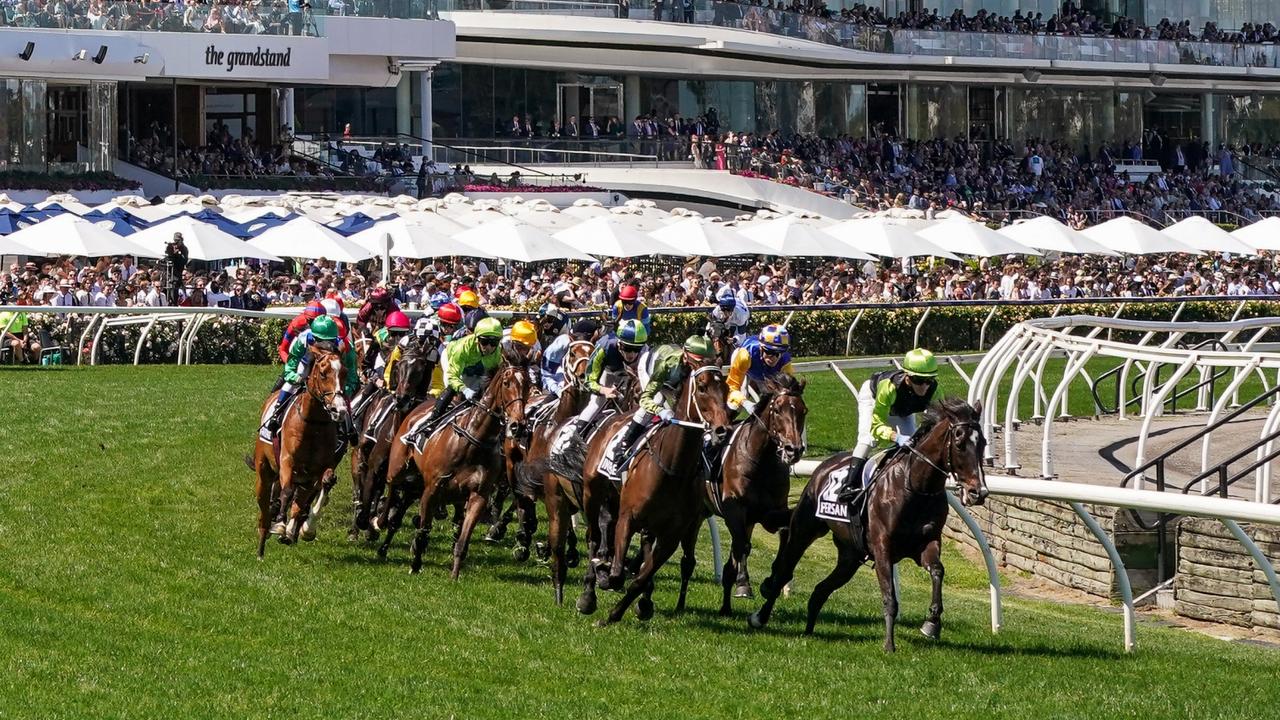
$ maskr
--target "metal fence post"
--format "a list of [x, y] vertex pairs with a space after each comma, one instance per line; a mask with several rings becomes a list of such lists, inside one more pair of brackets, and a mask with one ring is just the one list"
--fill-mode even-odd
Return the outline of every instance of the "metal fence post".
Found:
[[1124, 563], [1114, 544], [1094, 518], [1080, 502], [1071, 502], [1070, 505], [1095, 537], [1103, 546], [1111, 561], [1123, 604], [1124, 644], [1126, 652], [1133, 652], [1135, 645], [1135, 615], [1132, 590]]

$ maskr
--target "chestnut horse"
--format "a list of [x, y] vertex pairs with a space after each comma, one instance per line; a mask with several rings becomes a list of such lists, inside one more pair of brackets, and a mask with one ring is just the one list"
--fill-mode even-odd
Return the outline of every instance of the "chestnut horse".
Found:
[[722, 572], [723, 595], [720, 615], [731, 614], [731, 595], [742, 598], [753, 596], [746, 562], [752, 549], [751, 538], [756, 523], [762, 524], [770, 533], [786, 526], [790, 515], [788, 499], [792, 466], [802, 458], [805, 449], [804, 431], [807, 408], [803, 399], [804, 382], [790, 375], [779, 374], [764, 383], [763, 392], [750, 416], [735, 428], [723, 457], [719, 484], [706, 483], [707, 506], [723, 519], [733, 543]]
[[526, 406], [532, 387], [532, 378], [527, 365], [528, 359], [504, 350], [504, 361], [474, 405], [451, 418], [448, 422], [433, 431], [420, 452], [398, 442], [393, 446], [388, 473], [403, 474], [411, 461], [424, 481], [412, 546], [411, 573], [420, 572], [436, 502], [451, 500], [465, 502], [465, 514], [454, 546], [451, 578], [457, 579], [467, 551], [471, 534], [503, 469], [503, 459], [498, 447], [504, 430], [507, 438], [517, 437], [524, 432]]
[[[634, 533], [643, 533], [641, 567], [601, 625], [617, 622], [638, 597], [637, 616], [644, 621], [652, 616], [653, 577], [679, 546], [685, 547], [685, 558], [681, 565], [681, 586], [676, 611], [683, 609], [694, 565], [692, 551], [704, 511], [701, 485], [705, 478], [704, 448], [711, 446], [716, 452], [728, 435], [730, 422], [727, 407], [727, 385], [719, 365], [706, 364], [689, 370], [674, 397], [674, 419], [653, 431], [625, 463], [627, 477], [619, 492], [611, 547], [593, 557], [593, 565], [585, 573], [583, 593], [578, 602], [579, 611], [589, 613], [595, 610], [597, 573], [604, 565], [595, 563], [602, 557], [612, 557], [606, 588], [622, 588], [628, 548]], [[584, 468], [584, 499], [587, 509], [595, 505], [598, 513], [586, 512], [592, 532], [600, 529], [600, 523], [591, 519], [600, 513], [597, 488], [603, 483], [614, 484], [599, 472], [599, 465], [613, 435], [632, 419], [626, 415], [610, 420], [590, 442]]]
[[[303, 525], [307, 526], [303, 538], [312, 537], [319, 513], [335, 477], [334, 470], [340, 459], [337, 451], [339, 427], [349, 409], [342, 391], [343, 368], [340, 357], [336, 352], [313, 345], [309, 350], [310, 368], [294, 401], [283, 417], [278, 437], [279, 454], [271, 443], [257, 439], [251, 465], [257, 474], [256, 493], [258, 504], [258, 559], [264, 556], [269, 520], [277, 486], [279, 507], [273, 530], [279, 532], [281, 541], [287, 543], [295, 542]], [[262, 407], [262, 417], [273, 406], [277, 393], [272, 393]]]
[[380, 389], [364, 413], [359, 442], [354, 445], [351, 460], [354, 514], [352, 526], [349, 531], [349, 540], [357, 539], [361, 531], [368, 531], [370, 541], [376, 539], [378, 533], [370, 527], [370, 515], [382, 497], [386, 476], [387, 462], [401, 419], [423, 400], [427, 392], [434, 365], [417, 341], [410, 342], [393, 368], [393, 392]]
[[801, 495], [768, 577], [761, 587], [764, 605], [748, 619], [751, 627], [759, 629], [767, 623], [782, 587], [792, 579], [794, 568], [811, 543], [830, 529], [838, 552], [837, 567], [816, 586], [810, 598], [805, 633], [812, 634], [819, 611], [831, 593], [848, 582], [868, 558], [873, 561], [883, 601], [886, 653], [895, 651], [894, 633], [898, 607], [892, 567], [908, 557], [926, 570], [932, 581], [931, 605], [921, 631], [926, 637], [937, 639], [941, 632], [943, 566], [940, 558], [941, 536], [949, 508], [944, 490], [948, 477], [955, 476], [961, 486], [961, 501], [966, 505], [982, 504], [987, 494], [982, 461], [985, 443], [980, 424], [981, 409], [957, 399], [947, 399], [931, 407], [908, 445], [885, 457], [869, 490], [868, 504], [860, 523], [826, 521], [815, 515], [818, 499], [834, 470], [848, 466], [850, 453], [841, 453], [827, 459], [817, 469]]

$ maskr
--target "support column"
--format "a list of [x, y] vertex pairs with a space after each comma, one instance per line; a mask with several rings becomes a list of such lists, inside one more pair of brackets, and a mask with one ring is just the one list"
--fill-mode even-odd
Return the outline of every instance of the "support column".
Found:
[[624, 94], [620, 120], [624, 125], [628, 124], [631, 118], [640, 113], [644, 112], [640, 89], [640, 79], [638, 75], [626, 75], [624, 79]]
[[296, 132], [296, 124], [295, 91], [293, 87], [284, 88], [281, 94], [281, 125], [287, 125], [294, 132]]
[[1217, 131], [1214, 109], [1214, 93], [1204, 93], [1201, 97], [1201, 137], [1208, 143], [1212, 157], [1216, 157]]
[[413, 134], [412, 119], [412, 91], [410, 73], [402, 71], [396, 89], [396, 132], [400, 134]]
[[[433, 70], [426, 70], [418, 73], [419, 89], [419, 95], [420, 125], [418, 135], [429, 143], [433, 138], [432, 129], [433, 110], [432, 105]], [[424, 148], [424, 154], [428, 153], [428, 148]]]

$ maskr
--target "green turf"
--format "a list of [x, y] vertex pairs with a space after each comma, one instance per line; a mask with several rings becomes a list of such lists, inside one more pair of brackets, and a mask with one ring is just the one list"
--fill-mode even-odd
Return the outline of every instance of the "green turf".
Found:
[[[756, 602], [739, 600], [733, 619], [717, 618], [708, 547], [703, 546], [688, 613], [673, 617], [675, 567], [659, 575], [656, 618], [605, 629], [552, 602], [545, 567], [514, 564], [507, 548], [476, 544], [460, 583], [447, 580], [444, 530], [435, 535], [422, 576], [409, 576], [402, 543], [384, 564], [367, 547], [348, 545], [336, 524], [345, 509], [336, 501], [318, 542], [291, 548], [272, 543], [262, 564], [254, 559], [252, 478], [240, 459], [251, 446], [258, 406], [272, 379], [271, 367], [0, 369], [6, 409], [0, 448], [6, 463], [0, 493], [0, 717], [603, 718], [762, 717], [1273, 718], [1280, 694], [1275, 678], [1276, 650], [1223, 642], [1143, 623], [1136, 655], [1121, 652], [1119, 615], [1091, 608], [1009, 599], [1002, 634], [990, 635], [984, 575], [949, 550], [944, 640], [931, 644], [916, 633], [927, 602], [924, 574], [913, 567], [904, 571], [903, 622], [896, 656], [883, 655], [879, 596], [866, 570], [831, 599], [814, 638], [800, 637], [807, 592], [833, 562], [829, 542], [821, 539], [799, 570], [794, 596], [781, 602], [774, 624], [764, 632], [748, 632], [743, 616]], [[853, 421], [832, 377], [816, 376], [810, 393], [815, 435], [827, 443]], [[772, 555], [772, 538], [763, 536], [751, 563], [759, 582]]]

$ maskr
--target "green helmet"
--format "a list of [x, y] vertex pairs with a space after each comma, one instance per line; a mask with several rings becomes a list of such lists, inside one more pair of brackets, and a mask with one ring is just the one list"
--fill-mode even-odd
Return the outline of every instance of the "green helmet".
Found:
[[321, 315], [310, 322], [310, 329], [313, 337], [319, 340], [334, 341], [338, 340], [338, 327], [333, 318], [326, 315]]
[[647, 342], [648, 336], [648, 331], [640, 320], [628, 319], [619, 323], [616, 334], [619, 342], [625, 345], [636, 347], [643, 345]]
[[917, 348], [908, 352], [904, 357], [903, 368], [907, 374], [917, 377], [933, 377], [937, 375], [938, 367], [936, 358], [929, 350]]
[[487, 317], [480, 320], [477, 324], [475, 328], [474, 334], [479, 337], [484, 337], [501, 338], [503, 333], [503, 329], [500, 321], [495, 318]]
[[683, 347], [685, 352], [692, 354], [701, 358], [709, 359], [714, 358], [715, 354], [714, 348], [710, 340], [702, 335], [691, 335], [685, 341]]

